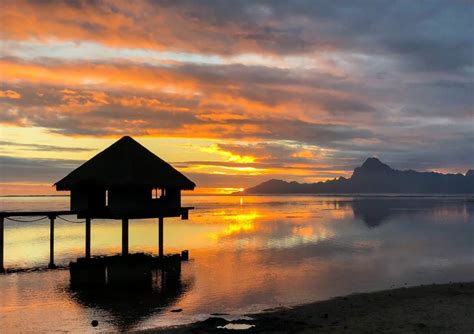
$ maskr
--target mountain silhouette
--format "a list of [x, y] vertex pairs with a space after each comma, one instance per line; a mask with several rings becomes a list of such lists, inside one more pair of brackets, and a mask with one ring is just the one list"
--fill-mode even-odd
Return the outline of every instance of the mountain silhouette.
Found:
[[354, 172], [353, 173], [353, 177], [369, 176], [374, 175], [388, 175], [394, 171], [391, 167], [383, 163], [379, 160], [376, 158], [368, 158], [363, 164], [362, 166], [355, 168]]
[[349, 179], [342, 177], [336, 179], [323, 182], [313, 183], [307, 183], [289, 182], [273, 179], [262, 183], [254, 187], [248, 188], [243, 192], [247, 194], [270, 194], [293, 193], [392, 193], [419, 194], [459, 194], [474, 193], [474, 170], [470, 169], [465, 175], [459, 174], [445, 174], [434, 172], [420, 172], [412, 170], [396, 170], [385, 164], [376, 158], [368, 158], [361, 166], [356, 168]]

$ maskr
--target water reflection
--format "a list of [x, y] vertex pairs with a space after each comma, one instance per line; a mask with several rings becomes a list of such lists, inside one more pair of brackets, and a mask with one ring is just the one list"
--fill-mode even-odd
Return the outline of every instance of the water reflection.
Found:
[[[456, 223], [472, 221], [474, 202], [467, 198], [401, 198], [397, 197], [375, 198], [330, 198], [305, 196], [241, 197], [193, 197], [183, 198], [197, 207], [190, 221], [184, 222], [172, 219], [165, 221], [165, 247], [167, 252], [179, 252], [184, 249], [198, 250], [209, 249], [231, 250], [240, 249], [250, 250], [291, 248], [309, 244], [318, 247], [325, 244], [338, 244], [358, 250], [366, 248], [368, 244], [374, 245], [375, 241], [358, 241], [356, 245], [350, 242], [352, 233], [366, 233], [352, 223], [361, 221], [370, 229], [377, 228], [389, 222], [402, 223], [413, 221], [417, 227], [424, 223], [452, 222]], [[45, 221], [34, 225], [5, 221], [5, 262], [7, 268], [25, 268], [45, 265], [48, 260], [49, 223]], [[79, 224], [58, 224], [56, 229], [57, 249], [56, 259], [58, 264], [65, 265], [84, 253], [84, 227]], [[119, 221], [95, 220], [92, 224], [92, 255], [111, 254], [120, 252], [121, 229]], [[157, 221], [153, 220], [132, 220], [130, 227], [130, 251], [157, 254]], [[16, 198], [14, 203], [2, 203], [9, 209], [16, 209], [15, 204], [21, 208], [20, 202]], [[414, 226], [407, 226], [396, 232], [399, 236]], [[39, 205], [45, 205], [44, 201], [40, 201]]]
[[90, 308], [101, 311], [105, 311], [108, 315], [107, 320], [115, 329], [121, 332], [127, 332], [137, 327], [138, 324], [152, 316], [157, 316], [169, 306], [176, 303], [192, 286], [192, 282], [188, 280], [184, 282], [180, 279], [161, 285], [154, 284], [153, 286], [123, 289], [113, 288], [89, 289], [75, 289], [70, 287], [65, 290], [69, 298], [83, 307]]
[[376, 227], [388, 221], [393, 217], [399, 215], [409, 214], [413, 215], [421, 213], [430, 214], [439, 214], [443, 212], [447, 215], [466, 214], [472, 214], [473, 210], [473, 205], [468, 205], [468, 200], [447, 199], [425, 198], [382, 198], [378, 199], [370, 198], [357, 198], [351, 201], [338, 203], [340, 207], [349, 207], [353, 210], [354, 217], [362, 220], [370, 228]]
[[463, 214], [468, 215], [473, 213], [473, 205], [468, 205], [470, 201], [466, 200], [462, 201], [450, 199], [422, 198], [384, 198], [378, 199], [368, 198], [362, 199], [354, 199], [353, 201], [341, 203], [342, 205], [346, 205], [351, 207], [354, 213], [354, 217], [363, 220], [369, 228], [376, 227], [390, 220], [393, 216], [410, 214], [413, 215], [422, 213], [426, 214], [437, 215], [444, 213], [447, 217], [459, 214]]
[[[92, 318], [100, 321], [99, 329], [109, 331], [142, 329], [206, 319], [211, 313], [243, 314], [277, 306], [303, 303], [355, 292], [382, 289], [398, 286], [468, 280], [473, 279], [474, 200], [467, 198], [391, 198], [286, 196], [212, 197], [184, 197], [183, 204], [197, 207], [188, 221], [165, 220], [165, 250], [169, 253], [189, 249], [192, 260], [183, 266], [180, 287], [168, 296], [157, 290], [144, 293], [111, 294], [101, 291], [95, 296], [66, 289], [59, 294], [55, 287], [68, 281], [67, 272], [26, 273], [0, 276], [0, 328], [45, 331], [63, 324], [61, 328], [79, 332], [88, 331]], [[30, 267], [48, 262], [48, 226], [47, 221], [44, 225], [6, 224], [6, 266]], [[113, 254], [120, 251], [120, 223], [97, 219], [92, 226], [92, 254]], [[58, 225], [58, 264], [83, 255], [84, 231], [82, 224]], [[130, 223], [130, 248], [132, 252], [157, 253], [157, 222], [153, 220], [137, 220]], [[179, 313], [169, 312], [177, 307], [184, 310]]]

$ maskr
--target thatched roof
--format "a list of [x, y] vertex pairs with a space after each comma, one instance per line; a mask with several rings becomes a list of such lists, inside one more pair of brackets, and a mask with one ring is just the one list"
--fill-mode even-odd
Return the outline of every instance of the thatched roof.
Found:
[[69, 174], [55, 184], [57, 190], [70, 190], [75, 188], [100, 187], [110, 188], [131, 187], [170, 188], [177, 188], [185, 190], [194, 190], [195, 184], [186, 177], [164, 161], [130, 137], [125, 136], [74, 170]]

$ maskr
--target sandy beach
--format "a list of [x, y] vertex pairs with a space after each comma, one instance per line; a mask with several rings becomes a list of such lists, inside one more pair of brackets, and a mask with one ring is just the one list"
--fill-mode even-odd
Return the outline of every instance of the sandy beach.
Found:
[[255, 333], [409, 333], [472, 333], [474, 329], [474, 282], [400, 288], [370, 293], [354, 294], [290, 308], [284, 308], [269, 310], [263, 313], [247, 315], [254, 320], [246, 320], [229, 322], [222, 317], [211, 317], [204, 321], [184, 326], [144, 331], [140, 333], [220, 333], [229, 332], [229, 329], [219, 328], [225, 326], [230, 329], [238, 324], [247, 324], [253, 326], [248, 329], [234, 332]]

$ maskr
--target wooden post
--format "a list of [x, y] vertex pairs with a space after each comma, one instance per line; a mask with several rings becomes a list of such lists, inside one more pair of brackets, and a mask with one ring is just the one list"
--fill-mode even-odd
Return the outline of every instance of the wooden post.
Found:
[[163, 225], [163, 217], [159, 217], [159, 237], [158, 235], [159, 243], [159, 257], [163, 257], [164, 256], [163, 245]]
[[127, 218], [123, 218], [122, 221], [122, 256], [124, 256], [128, 255], [129, 229], [129, 222]]
[[85, 256], [86, 258], [90, 258], [91, 256], [91, 218], [86, 218], [85, 223]]
[[55, 217], [53, 216], [48, 217], [50, 218], [50, 261], [48, 267], [48, 268], [52, 269], [56, 267], [54, 263], [54, 223]]
[[0, 273], [2, 273], [5, 271], [4, 264], [4, 217], [0, 217]]

